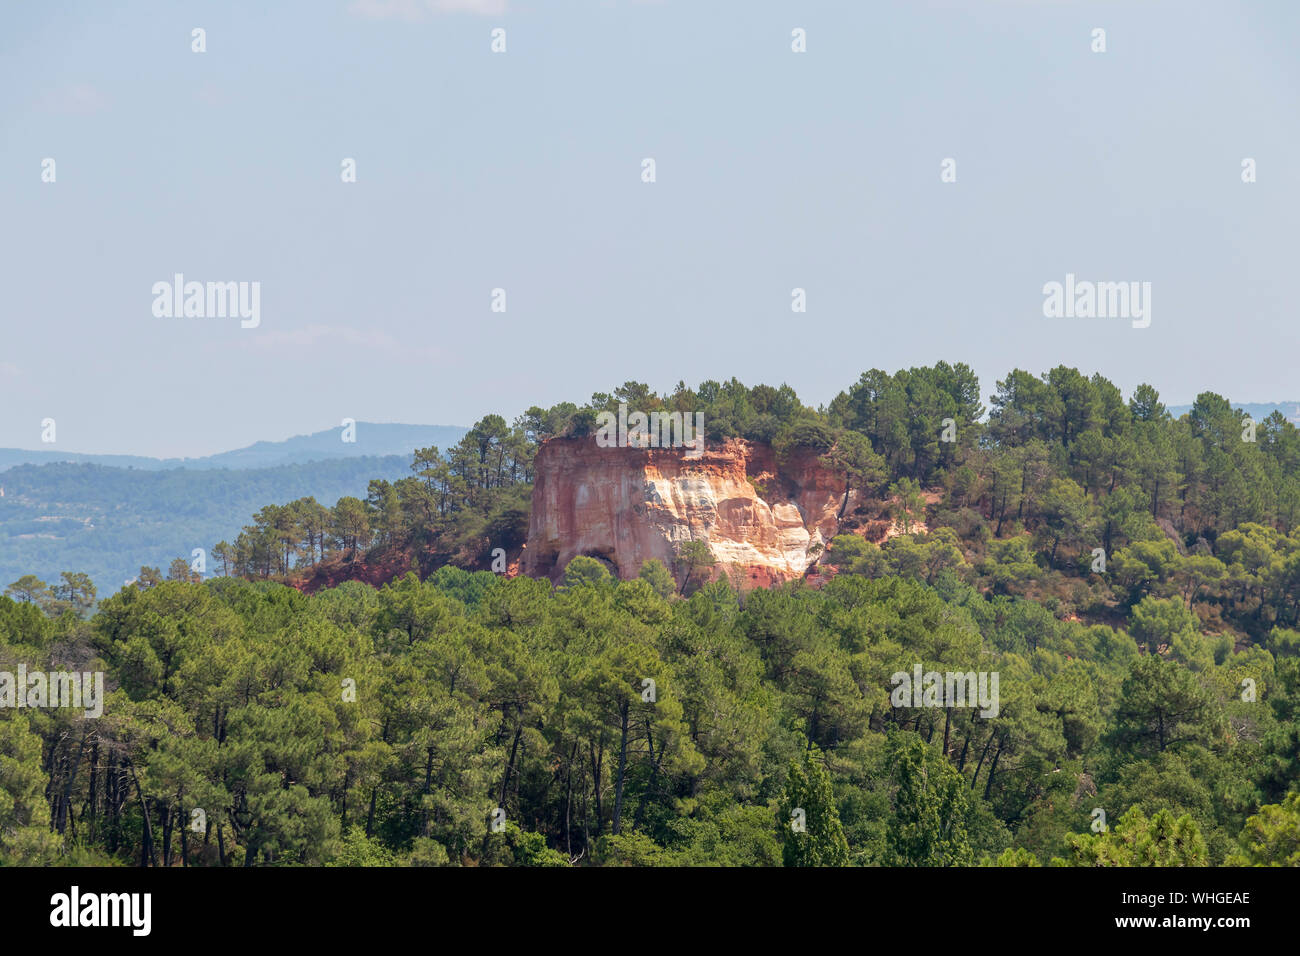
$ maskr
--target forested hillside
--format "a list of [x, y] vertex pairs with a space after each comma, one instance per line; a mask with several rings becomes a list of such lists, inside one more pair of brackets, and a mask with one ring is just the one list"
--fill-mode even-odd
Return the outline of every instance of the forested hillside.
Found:
[[[152, 573], [99, 604], [74, 573], [51, 589], [31, 578], [0, 600], [0, 667], [104, 669], [110, 694], [101, 719], [62, 709], [0, 709], [0, 860], [178, 865], [373, 864], [1103, 865], [1300, 864], [1300, 434], [1279, 414], [1257, 423], [1209, 392], [1175, 420], [1149, 385], [1126, 397], [1106, 379], [1061, 366], [1039, 377], [1016, 370], [997, 383], [986, 417], [978, 381], [966, 366], [942, 364], [891, 374], [873, 369], [822, 409], [805, 407], [791, 389], [711, 382], [659, 396], [636, 382], [586, 403], [485, 418], [452, 448], [417, 451], [409, 477], [371, 482], [367, 499], [266, 508], [224, 549], [231, 577], [197, 584], [178, 566], [167, 581]], [[647, 562], [635, 580], [614, 581], [596, 559], [575, 558], [560, 584], [455, 567], [485, 567], [490, 547], [510, 547], [526, 525], [533, 454], [547, 436], [591, 434], [598, 413], [623, 401], [639, 410], [703, 411], [708, 437], [769, 442], [779, 454], [811, 447], [861, 495], [809, 582], [739, 593], [723, 569]], [[897, 677], [919, 671], [997, 676], [994, 708], [898, 696]], [[308, 595], [285, 585], [327, 561], [342, 567], [396, 552], [420, 568], [378, 589], [353, 581]], [[884, 516], [891, 532], [878, 541], [862, 533]]]

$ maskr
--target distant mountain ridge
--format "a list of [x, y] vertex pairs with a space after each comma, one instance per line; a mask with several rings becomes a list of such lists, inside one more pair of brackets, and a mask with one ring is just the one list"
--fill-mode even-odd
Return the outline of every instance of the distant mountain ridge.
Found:
[[66, 452], [56, 449], [29, 449], [0, 448], [0, 472], [18, 465], [63, 462], [86, 463], [110, 467], [146, 470], [190, 469], [194, 470], [267, 468], [344, 458], [402, 456], [409, 458], [416, 448], [434, 446], [444, 450], [458, 442], [469, 430], [465, 426], [358, 422], [353, 426], [355, 441], [344, 442], [342, 426], [278, 441], [259, 441], [249, 446], [204, 457], [159, 459], [143, 456]]
[[434, 446], [446, 451], [469, 431], [465, 427], [356, 422], [353, 441], [343, 442], [343, 427], [277, 441], [259, 441], [247, 447], [196, 459], [159, 459], [140, 456], [79, 454], [55, 450], [0, 449], [0, 590], [26, 572], [54, 582], [62, 570], [88, 572], [102, 592], [110, 593], [145, 565], [165, 567], [174, 557], [189, 557], [195, 547], [209, 551], [219, 540], [233, 539], [261, 506], [312, 496], [329, 507], [345, 494], [365, 499], [370, 479], [395, 480], [409, 476], [414, 449]]
[[365, 499], [370, 479], [394, 481], [410, 475], [411, 455], [340, 458], [262, 468], [230, 469], [126, 469], [88, 463], [53, 462], [39, 465], [17, 465], [0, 475], [5, 497], [0, 498], [0, 589], [29, 572], [48, 582], [58, 580], [59, 571], [86, 571], [103, 594], [112, 593], [144, 565], [160, 567], [164, 572], [173, 558], [189, 558], [196, 547], [208, 553], [208, 574], [217, 572], [210, 553], [216, 542], [233, 539], [261, 506], [312, 496], [329, 507], [345, 494]]

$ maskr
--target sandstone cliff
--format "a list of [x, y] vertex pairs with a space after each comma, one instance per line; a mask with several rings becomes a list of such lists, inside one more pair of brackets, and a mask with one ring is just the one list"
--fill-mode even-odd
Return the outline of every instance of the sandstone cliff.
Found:
[[[657, 558], [673, 571], [677, 547], [684, 541], [705, 541], [717, 563], [714, 574], [728, 574], [746, 587], [766, 586], [802, 576], [836, 532], [844, 494], [844, 479], [819, 463], [815, 451], [801, 448], [780, 463], [770, 447], [737, 439], [707, 445], [702, 456], [690, 460], [683, 449], [601, 448], [593, 437], [548, 439], [537, 453], [524, 573], [557, 579], [573, 556], [586, 555], [601, 559], [622, 578], [636, 577], [644, 561]], [[851, 511], [858, 495], [854, 491], [848, 504]]]

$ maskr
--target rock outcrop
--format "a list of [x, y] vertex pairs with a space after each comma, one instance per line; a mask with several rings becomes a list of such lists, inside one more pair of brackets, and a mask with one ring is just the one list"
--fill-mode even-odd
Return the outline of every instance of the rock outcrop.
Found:
[[[725, 574], [745, 587], [767, 586], [803, 576], [837, 531], [845, 487], [843, 478], [821, 464], [815, 451], [799, 448], [780, 463], [770, 447], [737, 439], [709, 445], [693, 460], [684, 449], [599, 447], [593, 437], [548, 439], [538, 451], [524, 572], [557, 580], [574, 556], [587, 555], [602, 560], [621, 578], [636, 577], [643, 562], [656, 557], [673, 571], [678, 547], [689, 540], [706, 543], [716, 562], [713, 574]], [[854, 491], [847, 506], [851, 510], [859, 493]]]

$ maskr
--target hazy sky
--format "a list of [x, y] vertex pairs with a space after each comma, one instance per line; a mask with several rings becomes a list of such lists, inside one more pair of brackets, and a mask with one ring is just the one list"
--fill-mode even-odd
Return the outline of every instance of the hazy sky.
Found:
[[[867, 370], [965, 360], [979, 373], [986, 397], [1012, 366], [1039, 373], [1063, 363], [1106, 374], [1126, 392], [1147, 380], [1173, 405], [1211, 388], [1239, 402], [1297, 399], [1296, 231], [1300, 207], [1300, 4], [1293, 2], [706, 2], [702, 0], [320, 0], [298, 3], [6, 3], [0, 11], [0, 446], [40, 447], [41, 419], [56, 419], [58, 446], [70, 451], [194, 456], [358, 420], [470, 424], [483, 414], [576, 400], [634, 378], [660, 389], [713, 377], [791, 384], [808, 404], [823, 404]], [[260, 326], [242, 329], [238, 318], [155, 318], [151, 287], [178, 272], [188, 280], [261, 282]], [[1042, 286], [1065, 278], [1152, 283], [1150, 328], [1119, 319], [1045, 319]], [[807, 313], [791, 313], [792, 288], [807, 289]], [[793, 28], [807, 30], [807, 53], [791, 52]], [[357, 183], [340, 181], [343, 158], [356, 159]], [[506, 29], [506, 53], [491, 53], [491, 30]], [[944, 158], [957, 160], [957, 182], [939, 181]], [[1256, 159], [1258, 182], [1241, 182], [1244, 157]], [[193, 27], [206, 30], [206, 53], [191, 52]], [[506, 313], [489, 310], [496, 287], [507, 290]], [[1092, 53], [1094, 27], [1106, 29], [1106, 53]], [[655, 159], [657, 182], [641, 182], [644, 157]], [[55, 159], [55, 183], [42, 182], [43, 159]]]

